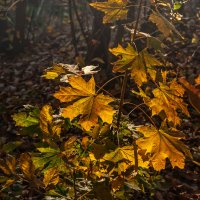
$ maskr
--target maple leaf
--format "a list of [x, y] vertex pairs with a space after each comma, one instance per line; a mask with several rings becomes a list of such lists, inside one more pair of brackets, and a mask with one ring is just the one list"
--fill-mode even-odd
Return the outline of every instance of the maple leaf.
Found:
[[137, 128], [137, 131], [141, 132], [144, 136], [145, 137], [137, 139], [137, 144], [141, 149], [146, 150], [146, 153], [150, 153], [152, 155], [151, 156], [150, 160], [155, 170], [159, 171], [163, 169], [165, 169], [166, 159], [167, 158], [169, 159], [173, 168], [177, 166], [178, 167], [182, 169], [184, 168], [185, 164], [185, 156], [192, 158], [190, 157], [192, 157], [190, 152], [188, 148], [184, 143], [179, 140], [184, 138], [183, 137], [179, 137], [172, 135], [168, 134], [175, 132], [170, 132], [170, 130], [163, 127], [162, 126], [160, 130], [155, 129], [157, 128], [153, 126], [145, 126]]
[[52, 114], [52, 107], [50, 105], [46, 105], [41, 109], [40, 116], [40, 127], [44, 134], [51, 135], [57, 135], [59, 136], [61, 132], [61, 124], [62, 124], [61, 122], [57, 123], [56, 122], [53, 117]]
[[122, 20], [127, 18], [128, 9], [126, 8], [127, 2], [128, 4], [127, 0], [109, 0], [106, 2], [102, 2], [90, 3], [90, 6], [94, 7], [96, 9], [101, 11], [105, 13], [105, 15], [103, 19], [103, 23], [112, 23], [117, 20]]
[[[106, 153], [103, 158], [103, 160], [105, 160], [110, 161], [115, 163], [126, 160], [130, 162], [134, 165], [135, 164], [134, 151], [134, 147], [132, 146], [122, 146], [124, 147], [120, 147], [109, 153]], [[140, 155], [138, 155], [138, 165], [145, 168], [148, 166], [148, 162], [145, 161], [145, 163], [142, 159]], [[121, 168], [120, 170], [122, 170]]]
[[175, 33], [182, 39], [184, 39], [174, 26], [173, 24], [172, 24], [163, 16], [157, 11], [158, 12], [152, 12], [149, 18], [149, 20], [156, 24], [156, 25], [158, 28], [160, 32], [162, 32], [165, 37], [168, 37], [174, 33]]
[[189, 100], [191, 104], [195, 109], [196, 111], [200, 113], [200, 89], [198, 85], [199, 82], [200, 84], [200, 75], [196, 80], [195, 78], [195, 83], [196, 81], [197, 85], [196, 87], [191, 84], [184, 79], [185, 78], [180, 78], [179, 80], [180, 82], [186, 90], [187, 93], [189, 97]]
[[44, 168], [45, 167], [45, 169], [43, 169], [43, 172], [46, 173], [49, 169], [53, 168], [57, 168], [58, 171], [62, 171], [65, 172], [66, 170], [66, 164], [63, 160], [61, 156], [61, 152], [60, 149], [56, 148], [46, 147], [48, 148], [37, 148], [37, 149], [40, 153], [40, 154], [32, 158], [33, 162], [34, 165], [36, 169], [40, 168]]
[[175, 125], [179, 125], [181, 121], [179, 117], [178, 116], [177, 109], [181, 110], [182, 112], [188, 116], [189, 116], [189, 113], [187, 109], [187, 103], [186, 105], [181, 97], [183, 96], [184, 92], [184, 88], [175, 81], [175, 79], [168, 84], [159, 83], [160, 87], [155, 89], [152, 91], [154, 96], [155, 97], [148, 102], [146, 101], [145, 103], [151, 108], [152, 112], [152, 117], [153, 115], [157, 115], [162, 112], [163, 110], [169, 122], [171, 122]]
[[93, 77], [87, 82], [81, 77], [70, 77], [69, 79], [69, 83], [72, 87], [61, 87], [59, 91], [54, 94], [54, 96], [62, 102], [68, 103], [72, 103], [66, 107], [62, 110], [62, 116], [66, 118], [68, 118], [72, 121], [75, 118], [81, 115], [81, 117], [78, 123], [86, 130], [90, 130], [91, 127], [96, 125], [98, 122], [98, 117], [100, 117], [101, 118], [103, 122], [108, 122], [106, 123], [111, 124], [113, 119], [113, 116], [115, 112], [112, 107], [108, 104], [113, 101], [114, 101], [114, 99], [108, 96], [102, 94], [96, 94], [95, 89], [95, 82]]
[[140, 86], [144, 83], [147, 82], [147, 71], [153, 80], [155, 80], [156, 76], [156, 72], [153, 67], [162, 65], [162, 63], [155, 58], [155, 57], [148, 53], [146, 49], [142, 50], [139, 54], [136, 50], [135, 52], [134, 48], [129, 44], [128, 45], [125, 49], [120, 45], [118, 45], [118, 47], [111, 49], [110, 48], [110, 52], [116, 56], [121, 56], [121, 59], [112, 64], [114, 64], [113, 72], [123, 72], [128, 69], [131, 71], [131, 77], [134, 79], [138, 86]]

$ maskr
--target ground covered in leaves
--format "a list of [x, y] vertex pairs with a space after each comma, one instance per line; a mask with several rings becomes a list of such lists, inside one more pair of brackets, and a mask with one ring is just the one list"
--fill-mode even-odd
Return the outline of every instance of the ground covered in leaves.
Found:
[[[18, 55], [6, 54], [0, 54], [0, 95], [1, 99], [0, 104], [0, 125], [1, 129], [0, 134], [0, 147], [7, 142], [18, 139], [22, 140], [24, 144], [20, 146], [20, 151], [24, 151], [29, 148], [30, 141], [26, 141], [26, 137], [18, 136], [18, 130], [14, 125], [11, 115], [15, 113], [26, 104], [41, 106], [48, 102], [55, 103], [51, 94], [56, 90], [58, 85], [56, 82], [46, 80], [41, 77], [45, 68], [52, 66], [53, 63], [73, 63], [73, 46], [71, 45], [69, 40], [70, 36], [69, 32], [63, 30], [62, 34], [57, 32], [49, 33], [48, 36], [42, 37], [38, 41], [28, 45], [25, 49], [24, 53]], [[165, 199], [196, 199], [200, 198], [200, 186], [199, 168], [197, 164], [189, 162], [187, 162], [185, 170], [180, 170], [176, 169], [172, 171], [168, 169], [164, 170], [164, 176], [168, 183], [168, 188], [159, 188], [155, 194], [155, 198], [160, 200]], [[190, 43], [186, 44], [176, 43], [170, 48], [167, 56], [169, 57], [170, 61], [176, 65], [178, 71], [183, 75], [192, 83], [197, 74], [200, 74], [200, 50], [197, 43]], [[181, 126], [182, 130], [186, 135], [186, 143], [190, 148], [196, 161], [200, 161], [199, 145], [200, 133], [200, 117], [196, 111], [190, 107], [191, 118], [185, 119]], [[137, 125], [137, 119], [141, 125], [141, 118], [137, 116], [134, 120]], [[192, 31], [194, 24], [192, 24], [188, 32]], [[141, 199], [141, 195], [137, 195], [135, 199]], [[1, 150], [0, 151], [0, 156], [3, 156]], [[140, 116], [140, 112], [135, 114]]]

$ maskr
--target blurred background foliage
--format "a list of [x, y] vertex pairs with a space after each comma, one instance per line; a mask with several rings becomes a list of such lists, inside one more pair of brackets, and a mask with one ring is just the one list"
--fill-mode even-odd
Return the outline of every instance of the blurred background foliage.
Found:
[[[76, 17], [76, 12], [79, 16], [79, 19], [81, 19], [82, 26], [84, 26], [84, 29], [88, 31], [92, 27], [89, 27], [89, 21], [90, 10], [86, 0], [77, 1], [77, 4], [75, 1], [61, 0], [55, 0], [51, 1], [47, 0], [0, 0], [0, 52], [11, 51], [16, 51], [14, 52], [22, 51], [24, 46], [33, 41], [45, 36], [45, 34], [53, 31], [54, 30], [63, 30], [70, 23], [69, 14], [69, 9], [72, 9], [73, 17]], [[68, 7], [71, 6], [71, 8]]]

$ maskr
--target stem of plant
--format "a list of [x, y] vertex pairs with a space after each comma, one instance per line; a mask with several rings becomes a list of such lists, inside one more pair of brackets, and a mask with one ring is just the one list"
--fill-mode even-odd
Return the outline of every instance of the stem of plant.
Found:
[[119, 131], [121, 117], [122, 113], [122, 108], [123, 106], [125, 93], [127, 84], [128, 76], [128, 70], [126, 70], [124, 76], [123, 82], [121, 90], [120, 102], [119, 106], [119, 110], [117, 118], [117, 128]]
[[[116, 131], [119, 131], [120, 124], [122, 113], [122, 109], [124, 101], [124, 98], [126, 90], [127, 84], [128, 74], [128, 70], [126, 70], [124, 76], [123, 82], [121, 90], [120, 102], [119, 106], [119, 110], [117, 118], [117, 128], [118, 130]], [[134, 31], [132, 41], [134, 42], [136, 35], [139, 22], [142, 6], [142, 0], [140, 0], [138, 11], [137, 19], [136, 22]]]
[[134, 152], [135, 166], [135, 172], [139, 171], [138, 170], [138, 154], [137, 149], [138, 149], [135, 138], [133, 138], [133, 142]]

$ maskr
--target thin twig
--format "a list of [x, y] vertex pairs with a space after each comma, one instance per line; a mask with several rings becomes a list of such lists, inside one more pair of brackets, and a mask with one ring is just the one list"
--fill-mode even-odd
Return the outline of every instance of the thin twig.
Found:
[[121, 90], [120, 102], [119, 106], [119, 110], [117, 118], [117, 129], [119, 130], [120, 123], [122, 112], [122, 108], [123, 106], [125, 93], [127, 84], [128, 76], [128, 70], [126, 70], [124, 76], [123, 82]]
[[12, 4], [10, 4], [12, 5], [8, 7], [7, 12], [11, 9], [17, 4], [21, 1], [25, 1], [23, 0], [18, 0], [16, 1]]
[[[122, 112], [122, 108], [123, 106], [125, 93], [127, 85], [128, 74], [128, 70], [126, 70], [125, 73], [122, 86], [121, 91], [120, 102], [119, 106], [119, 110], [117, 120], [117, 129], [119, 130], [120, 123]], [[133, 35], [132, 42], [134, 42], [134, 40], [135, 40], [138, 27], [140, 17], [142, 6], [142, 0], [140, 0], [138, 13], [135, 26]]]
[[123, 76], [124, 75], [118, 75], [120, 76], [116, 76], [112, 78], [105, 83], [98, 89], [97, 93], [99, 93], [107, 84], [116, 79]]
[[140, 110], [146, 115], [149, 120], [155, 127], [156, 129], [157, 127], [155, 123], [151, 117], [141, 108], [139, 108], [141, 107], [133, 103], [130, 103], [126, 102], [126, 104], [128, 104], [136, 106], [135, 109], [139, 109]]
[[138, 170], [138, 152], [137, 151], [138, 149], [135, 138], [133, 138], [133, 142], [134, 152], [135, 166], [135, 172], [139, 171]]
[[76, 0], [71, 1], [73, 2], [73, 5], [76, 16], [78, 22], [83, 36], [87, 45], [87, 47], [89, 43], [88, 38], [86, 34], [82, 23], [77, 9]]

